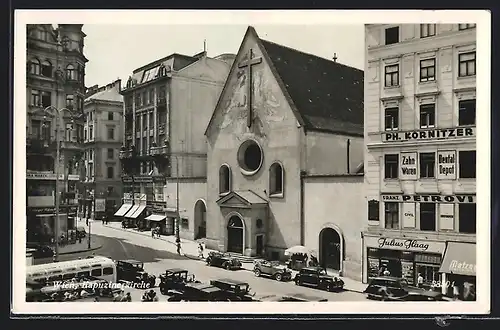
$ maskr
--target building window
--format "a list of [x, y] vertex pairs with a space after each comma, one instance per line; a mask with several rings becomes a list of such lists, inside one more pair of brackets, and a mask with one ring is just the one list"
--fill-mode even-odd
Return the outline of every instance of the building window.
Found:
[[86, 142], [88, 138], [87, 137], [87, 128], [85, 128], [84, 131], [84, 139]]
[[32, 90], [31, 93], [31, 105], [36, 106], [40, 106], [41, 104], [40, 96], [40, 92], [37, 90]]
[[369, 201], [368, 202], [368, 220], [375, 221], [379, 221], [379, 201], [375, 200], [371, 200]]
[[476, 178], [476, 151], [474, 150], [472, 151], [459, 151], [459, 177], [462, 178]]
[[389, 65], [385, 67], [385, 87], [392, 87], [399, 86], [399, 64], [394, 64], [396, 65]]
[[431, 128], [435, 127], [435, 104], [426, 104], [420, 106], [420, 128]]
[[388, 229], [399, 229], [399, 203], [393, 202], [386, 202], [384, 203], [385, 207], [385, 228]]
[[41, 96], [42, 106], [45, 107], [51, 106], [51, 93], [46, 91], [42, 91]]
[[148, 95], [147, 91], [144, 91], [142, 96], [143, 102], [144, 105], [148, 105], [149, 104]]
[[135, 93], [135, 103], [137, 107], [142, 106], [142, 102], [141, 93], [137, 93], [136, 95]]
[[66, 97], [66, 106], [69, 110], [73, 110], [74, 106], [74, 95], [70, 94], [67, 94]]
[[230, 191], [231, 187], [231, 172], [229, 166], [224, 164], [220, 167], [219, 172], [219, 193], [222, 194], [227, 193]]
[[472, 52], [471, 52], [459, 54], [459, 77], [474, 76], [476, 73], [476, 52], [474, 51]]
[[276, 195], [282, 195], [284, 191], [284, 171], [282, 165], [278, 163], [274, 163], [270, 166], [269, 170], [270, 190], [269, 192], [271, 196]]
[[459, 233], [465, 233], [476, 234], [476, 203], [464, 203], [459, 205]]
[[476, 27], [476, 24], [459, 24], [459, 30], [464, 30], [471, 29]]
[[420, 203], [420, 230], [425, 231], [435, 231], [436, 229], [436, 203]]
[[423, 82], [430, 81], [434, 81], [435, 79], [435, 65], [436, 63], [434, 58], [430, 59], [420, 60], [420, 81]]
[[107, 178], [109, 179], [113, 179], [114, 177], [114, 167], [110, 166], [108, 167], [107, 168]]
[[114, 140], [114, 127], [108, 127], [107, 130], [107, 139], [110, 140]]
[[92, 140], [93, 140], [94, 136], [93, 135], [93, 129], [92, 125], [89, 129], [89, 139]]
[[77, 80], [76, 77], [76, 71], [75, 67], [71, 64], [69, 64], [66, 68], [66, 79], [69, 80]]
[[189, 229], [189, 220], [186, 218], [181, 218], [181, 228], [183, 229], [187, 229], [185, 230]]
[[51, 78], [52, 76], [52, 64], [47, 60], [45, 60], [42, 64], [41, 69], [41, 73], [43, 76]]
[[114, 149], [110, 148], [108, 148], [107, 151], [107, 158], [110, 159], [114, 159]]
[[386, 28], [385, 31], [385, 44], [387, 45], [394, 44], [399, 42], [399, 27], [393, 27], [389, 28]]
[[420, 178], [434, 178], [435, 176], [435, 153], [421, 153], [419, 154], [420, 166]]
[[393, 108], [386, 108], [385, 111], [385, 130], [387, 131], [398, 130], [399, 118], [399, 108], [395, 107]]
[[397, 179], [398, 177], [398, 168], [399, 158], [398, 154], [387, 154], [383, 157], [385, 157], [384, 161], [385, 173], [385, 179]]
[[431, 36], [435, 36], [436, 34], [436, 24], [420, 24], [420, 34], [421, 38], [429, 37]]
[[113, 121], [114, 120], [113, 117], [114, 113], [111, 111], [109, 111], [108, 114], [108, 119], [109, 121]]
[[40, 61], [38, 59], [34, 58], [35, 59], [31, 59], [29, 65], [29, 71], [31, 74], [40, 75], [41, 69]]
[[150, 104], [154, 103], [154, 89], [150, 89], [149, 92], [149, 102]]
[[459, 126], [471, 125], [475, 125], [476, 109], [476, 101], [477, 100], [474, 99], [470, 100], [465, 100], [459, 101], [459, 112], [458, 116]]

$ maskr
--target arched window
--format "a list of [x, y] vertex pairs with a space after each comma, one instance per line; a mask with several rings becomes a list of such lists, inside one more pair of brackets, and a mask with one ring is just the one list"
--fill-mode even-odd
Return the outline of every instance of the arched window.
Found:
[[52, 77], [52, 64], [47, 60], [45, 60], [42, 64], [41, 70], [41, 74], [46, 77]]
[[40, 61], [38, 59], [34, 58], [30, 60], [29, 67], [29, 71], [31, 74], [40, 75], [41, 69]]
[[76, 71], [75, 67], [71, 64], [69, 64], [66, 68], [66, 79], [69, 80], [77, 80], [76, 77]]
[[219, 193], [222, 194], [227, 193], [230, 191], [231, 187], [231, 172], [229, 166], [224, 164], [220, 167], [219, 172]]
[[284, 172], [283, 168], [281, 164], [277, 162], [276, 162], [271, 165], [269, 169], [270, 191], [270, 195], [273, 196], [282, 196], [284, 191]]

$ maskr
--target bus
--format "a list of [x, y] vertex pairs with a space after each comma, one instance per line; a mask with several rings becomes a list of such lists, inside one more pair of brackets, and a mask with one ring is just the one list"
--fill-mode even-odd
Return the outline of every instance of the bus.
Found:
[[96, 257], [83, 259], [60, 262], [27, 266], [26, 277], [27, 281], [33, 281], [45, 283], [50, 283], [56, 281], [62, 281], [69, 280], [76, 277], [91, 278], [97, 278], [116, 283], [117, 278], [116, 265], [112, 259], [100, 256], [94, 256]]

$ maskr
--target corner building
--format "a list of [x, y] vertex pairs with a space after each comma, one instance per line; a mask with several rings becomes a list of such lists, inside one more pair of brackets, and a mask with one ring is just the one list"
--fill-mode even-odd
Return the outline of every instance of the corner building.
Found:
[[366, 47], [365, 82], [365, 186], [368, 204], [367, 228], [363, 232], [363, 278], [365, 282], [378, 275], [382, 267], [387, 268], [393, 276], [405, 278], [411, 284], [416, 284], [419, 273], [424, 279], [424, 287], [437, 286], [442, 288], [443, 293], [451, 293], [450, 283], [457, 282], [463, 295], [464, 283], [475, 283], [476, 251], [476, 32], [475, 24], [427, 24], [377, 25], [370, 24], [365, 26]]

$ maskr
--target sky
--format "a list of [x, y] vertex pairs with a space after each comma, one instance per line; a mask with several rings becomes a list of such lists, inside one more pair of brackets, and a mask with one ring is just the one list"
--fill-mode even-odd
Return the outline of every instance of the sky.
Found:
[[[121, 78], [123, 85], [131, 74], [133, 70], [156, 60], [174, 53], [193, 55], [202, 51], [206, 40], [207, 56], [214, 57], [223, 53], [236, 53], [241, 43], [248, 25], [121, 25], [85, 24], [82, 29], [87, 36], [85, 40], [84, 53], [89, 61], [86, 66], [86, 78], [85, 85], [89, 87], [97, 84], [101, 86]], [[354, 25], [275, 25], [253, 25], [260, 38], [267, 40], [308, 53], [330, 59], [336, 54], [337, 62], [360, 69], [364, 68], [364, 24]]]

